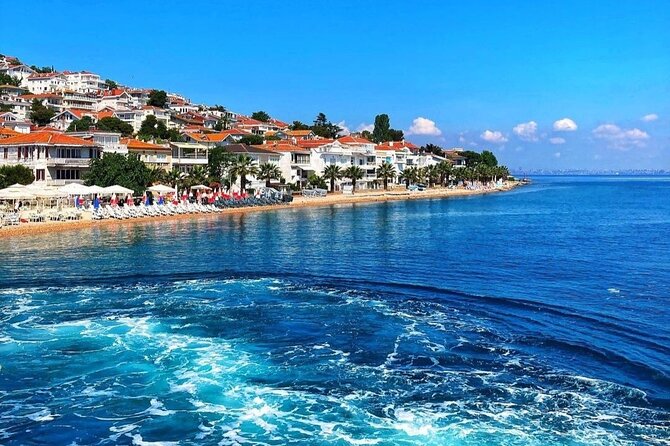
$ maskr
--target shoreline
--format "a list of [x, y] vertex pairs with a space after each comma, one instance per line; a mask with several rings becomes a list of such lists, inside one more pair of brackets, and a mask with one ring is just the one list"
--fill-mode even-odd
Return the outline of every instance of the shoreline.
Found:
[[338, 193], [321, 197], [310, 198], [298, 196], [289, 204], [225, 209], [221, 212], [214, 213], [184, 214], [144, 217], [122, 220], [111, 219], [105, 220], [94, 220], [87, 218], [78, 221], [26, 223], [22, 223], [17, 226], [0, 226], [0, 239], [19, 237], [26, 237], [39, 234], [70, 231], [94, 227], [99, 227], [153, 223], [164, 221], [199, 219], [215, 219], [222, 216], [258, 212], [305, 208], [310, 207], [318, 208], [341, 204], [372, 203], [392, 201], [475, 196], [509, 191], [525, 184], [521, 182], [508, 182], [500, 188], [471, 190], [461, 189], [436, 188], [413, 192], [398, 188], [389, 190], [362, 191], [353, 195], [345, 195]]

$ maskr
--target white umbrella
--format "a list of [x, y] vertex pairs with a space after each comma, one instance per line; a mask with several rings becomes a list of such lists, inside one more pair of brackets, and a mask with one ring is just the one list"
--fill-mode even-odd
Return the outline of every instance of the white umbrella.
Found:
[[10, 186], [9, 188], [1, 189], [0, 192], [0, 199], [4, 199], [6, 200], [10, 199], [14, 200], [27, 199], [34, 199], [35, 195], [29, 191], [23, 188], [23, 190], [13, 189]]
[[104, 188], [104, 193], [111, 194], [130, 194], [134, 193], [134, 191], [130, 189], [123, 187], [119, 185], [115, 185]]
[[171, 187], [160, 184], [159, 185], [155, 185], [148, 188], [147, 190], [152, 192], [165, 193], [171, 193], [175, 192], [175, 189]]
[[85, 195], [90, 194], [88, 187], [84, 185], [75, 183], [71, 183], [66, 185], [59, 188], [58, 190], [68, 195]]
[[205, 190], [211, 190], [211, 188], [207, 186], [203, 185], [194, 185], [196, 186], [191, 186], [191, 189], [198, 190], [204, 189]]
[[101, 194], [105, 192], [105, 189], [102, 187], [95, 185], [88, 187], [89, 191], [89, 193], [94, 194]]

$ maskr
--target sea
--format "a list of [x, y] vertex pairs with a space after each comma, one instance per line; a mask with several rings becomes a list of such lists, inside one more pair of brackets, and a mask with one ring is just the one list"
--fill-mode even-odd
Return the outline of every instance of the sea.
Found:
[[0, 444], [7, 445], [562, 445], [670, 445], [670, 177], [534, 177], [532, 184], [508, 192], [481, 196], [298, 208], [186, 220], [103, 226], [0, 240]]

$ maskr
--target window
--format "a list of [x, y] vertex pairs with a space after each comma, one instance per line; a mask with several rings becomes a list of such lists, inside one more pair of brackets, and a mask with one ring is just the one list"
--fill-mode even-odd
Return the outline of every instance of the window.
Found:
[[35, 177], [36, 181], [41, 181], [45, 180], [45, 170], [43, 169], [37, 169], [35, 172]]
[[3, 158], [6, 159], [8, 158], [8, 149], [9, 148], [5, 147], [3, 153]]

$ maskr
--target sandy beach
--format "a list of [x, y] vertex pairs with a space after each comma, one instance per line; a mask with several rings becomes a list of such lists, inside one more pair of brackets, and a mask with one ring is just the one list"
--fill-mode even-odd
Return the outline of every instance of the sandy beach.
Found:
[[310, 197], [296, 196], [290, 204], [285, 205], [263, 206], [225, 209], [221, 212], [201, 214], [180, 214], [169, 216], [143, 217], [125, 220], [110, 219], [106, 220], [92, 220], [87, 212], [84, 218], [78, 221], [65, 221], [30, 223], [22, 223], [17, 226], [6, 226], [0, 227], [0, 238], [23, 237], [40, 234], [76, 230], [83, 228], [141, 224], [149, 222], [200, 219], [215, 219], [226, 215], [280, 210], [310, 207], [318, 207], [354, 203], [369, 203], [386, 201], [420, 199], [459, 197], [481, 195], [508, 191], [524, 184], [520, 182], [509, 182], [500, 188], [471, 190], [461, 188], [451, 189], [438, 187], [421, 191], [408, 191], [403, 187], [387, 190], [359, 191], [353, 195], [344, 195], [340, 193], [330, 194], [324, 197]]

